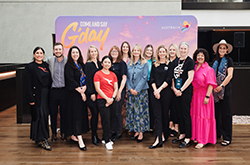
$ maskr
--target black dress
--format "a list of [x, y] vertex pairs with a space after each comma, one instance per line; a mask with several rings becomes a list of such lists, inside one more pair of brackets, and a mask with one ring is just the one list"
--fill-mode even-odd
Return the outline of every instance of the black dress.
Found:
[[38, 64], [34, 62], [30, 62], [25, 68], [24, 74], [25, 90], [25, 96], [27, 103], [35, 103], [34, 105], [30, 105], [31, 115], [32, 117], [30, 133], [30, 139], [37, 142], [43, 140], [48, 139], [49, 137], [49, 129], [48, 120], [49, 108], [48, 104], [49, 98], [49, 90], [51, 86], [51, 76], [48, 65], [46, 62], [41, 63], [43, 64]]
[[69, 62], [67, 62], [65, 66], [65, 85], [67, 93], [66, 99], [67, 99], [67, 126], [66, 136], [70, 136], [73, 135], [78, 136], [82, 134], [82, 133], [86, 133], [89, 129], [88, 122], [88, 118], [87, 107], [86, 102], [83, 101], [80, 93], [75, 90], [75, 88], [80, 87], [80, 76], [81, 76], [80, 72], [77, 68], [73, 68]]

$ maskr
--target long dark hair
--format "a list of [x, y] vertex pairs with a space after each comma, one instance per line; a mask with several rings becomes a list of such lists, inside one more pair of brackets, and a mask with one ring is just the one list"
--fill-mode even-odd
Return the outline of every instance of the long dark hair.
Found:
[[[33, 50], [33, 55], [35, 54], [37, 50], [41, 49], [45, 57], [45, 51], [42, 47], [38, 46], [34, 48], [36, 49]], [[33, 61], [35, 61], [35, 58], [33, 57]]]
[[73, 46], [69, 49], [68, 54], [68, 61], [71, 65], [72, 67], [77, 69], [76, 65], [75, 65], [71, 55], [71, 53], [74, 48], [78, 50], [79, 52], [79, 57], [77, 61], [77, 63], [81, 65], [81, 66], [84, 71], [84, 67], [83, 58], [81, 52], [81, 51], [77, 46]]
[[[217, 47], [216, 54], [216, 58], [214, 59], [219, 60], [220, 60], [219, 51], [219, 49], [220, 45], [225, 45], [228, 50], [228, 46], [225, 44], [221, 44], [219, 45]], [[226, 57], [227, 60], [229, 57], [229, 55], [227, 51], [227, 54], [223, 55]]]
[[124, 41], [121, 45], [121, 54], [123, 57], [123, 53], [122, 48], [124, 43], [126, 43], [127, 44], [129, 48], [128, 53], [129, 58], [131, 58], [131, 53], [130, 44], [126, 41]]

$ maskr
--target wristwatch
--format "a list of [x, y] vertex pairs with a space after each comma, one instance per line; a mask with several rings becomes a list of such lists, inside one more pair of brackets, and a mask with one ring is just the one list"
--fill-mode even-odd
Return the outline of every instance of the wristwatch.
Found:
[[205, 96], [206, 98], [210, 98], [210, 96]]
[[226, 87], [222, 84], [219, 86], [224, 87]]

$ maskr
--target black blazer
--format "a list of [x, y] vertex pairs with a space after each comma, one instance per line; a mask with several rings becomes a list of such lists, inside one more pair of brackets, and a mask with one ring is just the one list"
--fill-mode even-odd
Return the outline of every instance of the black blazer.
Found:
[[87, 89], [86, 93], [90, 95], [95, 94], [97, 93], [94, 86], [93, 78], [96, 72], [100, 70], [101, 68], [102, 70], [102, 66], [100, 61], [97, 62], [99, 68], [97, 68], [94, 62], [88, 62], [85, 64], [84, 71], [86, 75], [86, 83]]
[[[35, 104], [38, 108], [41, 104], [41, 91], [44, 86], [42, 82], [42, 77], [38, 69], [37, 65], [34, 61], [26, 65], [24, 72], [24, 76], [25, 94], [25, 100], [28, 104], [29, 103], [35, 102]], [[47, 72], [48, 71], [51, 75], [48, 64], [45, 62], [42, 63], [45, 64]], [[52, 81], [50, 76], [49, 84], [51, 85]]]
[[81, 74], [79, 70], [77, 68], [73, 68], [71, 64], [68, 61], [65, 66], [64, 72], [65, 78], [65, 85], [66, 89], [70, 91], [75, 90], [75, 88], [80, 87], [80, 78]]

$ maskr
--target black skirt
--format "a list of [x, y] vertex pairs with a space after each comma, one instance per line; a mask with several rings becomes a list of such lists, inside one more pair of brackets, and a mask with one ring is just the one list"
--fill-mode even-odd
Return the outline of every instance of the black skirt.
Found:
[[30, 139], [37, 142], [41, 140], [48, 139], [49, 137], [49, 127], [48, 120], [49, 110], [48, 99], [49, 89], [47, 88], [43, 88], [41, 92], [41, 103], [40, 107], [38, 107], [35, 105], [30, 105], [31, 114], [32, 118], [30, 132]]

